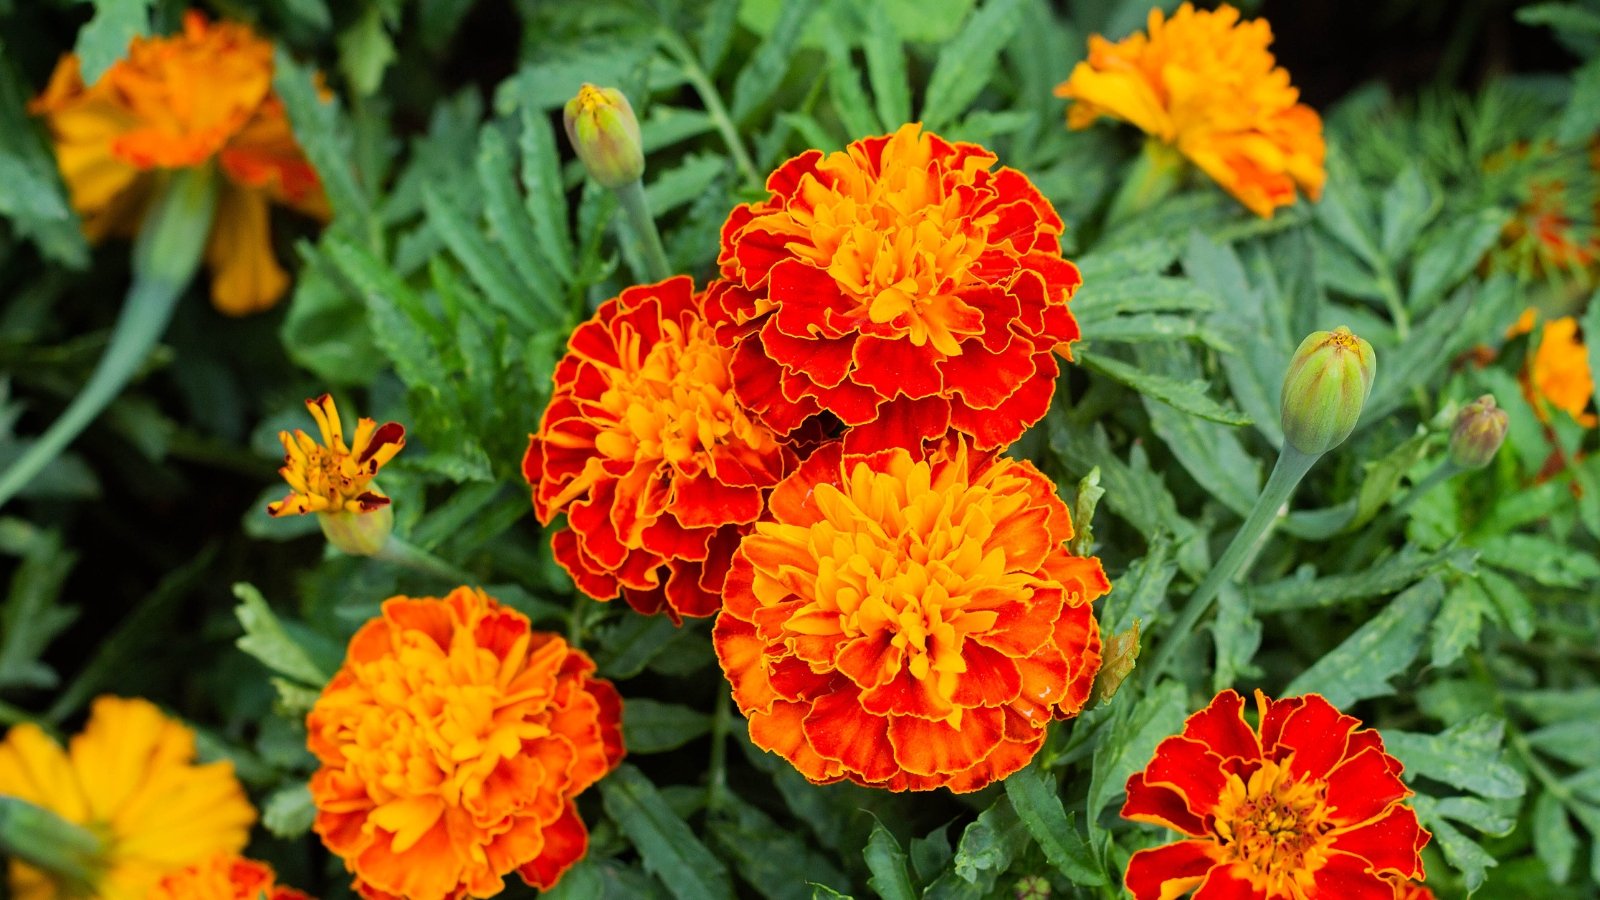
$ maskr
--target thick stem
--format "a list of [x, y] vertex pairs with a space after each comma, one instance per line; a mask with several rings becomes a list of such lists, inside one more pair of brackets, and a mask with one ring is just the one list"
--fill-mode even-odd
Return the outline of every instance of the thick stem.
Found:
[[1155, 138], [1148, 138], [1145, 143], [1140, 155], [1131, 168], [1114, 198], [1106, 216], [1104, 228], [1108, 231], [1171, 194], [1178, 185], [1185, 161], [1175, 148]]
[[479, 583], [470, 574], [446, 561], [411, 544], [395, 535], [391, 534], [379, 550], [371, 557], [406, 567], [418, 572], [461, 585], [473, 585]]
[[0, 796], [0, 854], [44, 870], [58, 882], [67, 896], [91, 896], [99, 893], [95, 890], [106, 850], [103, 840], [88, 829], [67, 820], [52, 811], [14, 797]]
[[1221, 587], [1237, 575], [1245, 560], [1269, 531], [1295, 488], [1320, 455], [1305, 454], [1286, 442], [1266, 483], [1254, 506], [1222, 555], [1190, 598], [1155, 656], [1147, 681], [1152, 684], [1166, 671], [1180, 649], [1186, 644], [1198, 622], [1209, 609]]
[[636, 180], [614, 189], [623, 210], [628, 229], [632, 232], [636, 246], [642, 254], [646, 271], [642, 274], [648, 281], [657, 282], [669, 277], [671, 272], [656, 225], [650, 213], [641, 180]]

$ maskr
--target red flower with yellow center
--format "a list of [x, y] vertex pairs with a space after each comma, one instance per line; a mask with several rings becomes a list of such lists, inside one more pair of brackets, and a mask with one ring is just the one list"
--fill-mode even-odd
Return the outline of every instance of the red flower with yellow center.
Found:
[[166, 876], [150, 894], [148, 900], [311, 900], [304, 892], [276, 884], [274, 869], [264, 863], [230, 854], [220, 854]]
[[1171, 900], [1193, 889], [1197, 900], [1332, 898], [1343, 900], [1393, 900], [1399, 882], [1425, 876], [1419, 852], [1430, 838], [1404, 800], [1413, 794], [1400, 779], [1401, 763], [1386, 753], [1381, 737], [1316, 694], [1275, 701], [1256, 691], [1260, 730], [1254, 730], [1243, 720], [1243, 697], [1231, 690], [1220, 692], [1208, 707], [1188, 718], [1182, 733], [1162, 741], [1149, 764], [1129, 779], [1123, 817], [1161, 825], [1186, 834], [1188, 839], [1133, 854], [1124, 881], [1135, 900]]
[[269, 202], [282, 203], [322, 220], [329, 215], [320, 181], [296, 143], [282, 104], [272, 91], [273, 47], [242, 23], [210, 23], [199, 11], [189, 11], [179, 35], [133, 39], [126, 55], [92, 85], [84, 85], [76, 55], [61, 58], [45, 90], [30, 109], [46, 117], [73, 206], [84, 218], [85, 233], [92, 239], [137, 231], [161, 171], [216, 164], [225, 177], [204, 253], [213, 273], [212, 299], [219, 311], [236, 316], [270, 308], [286, 290], [289, 279], [274, 257], [269, 232]]
[[909, 123], [893, 135], [863, 139], [832, 155], [812, 150], [788, 161], [768, 178], [769, 200], [737, 207], [724, 225], [719, 263], [725, 280], [709, 288], [708, 312], [723, 343], [734, 348], [734, 384], [740, 400], [771, 428], [788, 435], [818, 413], [829, 413], [847, 427], [844, 438], [851, 453], [899, 446], [917, 452], [952, 429], [968, 435], [977, 449], [998, 449], [1014, 441], [1048, 409], [1058, 371], [1055, 354], [1070, 358], [1067, 346], [1080, 335], [1067, 303], [1081, 281], [1078, 270], [1059, 253], [1063, 221], [1023, 174], [1008, 168], [994, 169], [996, 156], [974, 144], [948, 142]]
[[531, 630], [528, 619], [473, 588], [461, 587], [443, 599], [395, 597], [352, 638], [346, 659], [307, 717], [309, 748], [322, 764], [309, 783], [317, 808], [314, 828], [329, 849], [343, 858], [363, 896], [426, 899], [494, 896], [504, 888], [504, 876], [514, 871], [534, 887], [549, 888], [587, 849], [587, 833], [572, 799], [621, 760], [620, 699], [608, 681], [594, 679], [591, 659], [556, 635]]
[[630, 288], [601, 306], [592, 319], [576, 328], [555, 373], [555, 388], [536, 435], [532, 435], [523, 466], [540, 522], [548, 524], [564, 510], [568, 527], [553, 536], [554, 554], [585, 594], [604, 601], [622, 594], [640, 612], [703, 617], [716, 613], [728, 562], [742, 532], [763, 513], [763, 493], [792, 469], [795, 457], [768, 429], [752, 421], [734, 398], [728, 363], [733, 352], [716, 344], [704, 315], [705, 295], [694, 293], [691, 278], [679, 276], [657, 284]]
[[903, 448], [846, 456], [837, 442], [821, 448], [775, 489], [770, 500], [771, 520], [758, 523], [734, 557], [714, 635], [716, 651], [756, 745], [785, 757], [812, 782], [848, 781], [896, 790], [945, 787], [958, 792], [977, 790], [1025, 766], [1043, 742], [1048, 722], [1080, 712], [1100, 664], [1100, 635], [1089, 604], [1110, 588], [1097, 559], [1072, 556], [1063, 545], [1072, 535], [1070, 515], [1051, 483], [1030, 464], [971, 449], [965, 438], [951, 438], [918, 462]]
[[1268, 48], [1272, 40], [1271, 28], [1263, 18], [1241, 23], [1239, 11], [1224, 3], [1215, 11], [1199, 10], [1184, 2], [1169, 20], [1159, 7], [1149, 13], [1148, 30], [1114, 43], [1097, 34], [1090, 38], [1088, 56], [1055, 91], [1074, 102], [1068, 109], [1068, 127], [1084, 129], [1103, 116], [1133, 123], [1155, 140], [1171, 145], [1257, 215], [1270, 219], [1275, 208], [1294, 203], [1296, 185], [1315, 201], [1325, 181], [1325, 147], [1320, 116], [1304, 103]]

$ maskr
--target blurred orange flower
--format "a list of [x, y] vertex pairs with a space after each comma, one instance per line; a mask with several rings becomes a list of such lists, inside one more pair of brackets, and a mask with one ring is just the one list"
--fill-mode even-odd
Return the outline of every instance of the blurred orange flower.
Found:
[[270, 308], [285, 291], [289, 279], [274, 257], [269, 230], [269, 200], [324, 220], [328, 213], [320, 181], [296, 142], [280, 100], [272, 92], [273, 46], [242, 23], [210, 23], [199, 11], [189, 11], [179, 35], [133, 39], [126, 54], [93, 85], [84, 85], [76, 54], [61, 58], [44, 93], [32, 102], [30, 111], [45, 116], [54, 140], [58, 162], [87, 235], [94, 241], [108, 234], [132, 234], [138, 227], [162, 170], [216, 164], [225, 176], [205, 253], [212, 275], [212, 303], [225, 314], [242, 315]]
[[167, 875], [149, 895], [149, 900], [310, 900], [304, 892], [275, 884], [274, 870], [267, 864], [224, 852]]
[[1185, 1], [1169, 20], [1158, 7], [1149, 13], [1148, 30], [1114, 43], [1096, 34], [1090, 38], [1088, 56], [1056, 90], [1056, 95], [1074, 101], [1068, 110], [1068, 126], [1082, 130], [1102, 116], [1130, 122], [1155, 139], [1173, 146], [1254, 213], [1269, 219], [1276, 207], [1294, 203], [1296, 185], [1313, 200], [1319, 198], [1325, 179], [1325, 147], [1320, 116], [1304, 103], [1268, 48], [1273, 36], [1264, 18], [1241, 23], [1239, 11], [1225, 3], [1214, 11], [1196, 10]]
[[1315, 694], [1275, 701], [1256, 691], [1259, 726], [1253, 730], [1243, 719], [1243, 697], [1229, 689], [1218, 694], [1207, 708], [1189, 717], [1181, 734], [1162, 740], [1146, 767], [1129, 778], [1122, 817], [1167, 827], [1187, 835], [1184, 840], [1134, 853], [1128, 864], [1124, 884], [1136, 900], [1170, 900], [1194, 889], [1197, 897], [1336, 897], [1357, 900], [1391, 900], [1405, 880], [1425, 877], [1419, 852], [1431, 837], [1404, 800], [1413, 794], [1400, 779], [1401, 764], [1385, 751], [1381, 736]]
[[1078, 270], [1060, 255], [1062, 221], [1042, 194], [1019, 171], [994, 167], [997, 157], [977, 145], [948, 142], [909, 123], [892, 135], [857, 140], [841, 152], [808, 151], [782, 165], [768, 180], [769, 199], [736, 207], [723, 227], [719, 264], [725, 280], [709, 287], [708, 313], [723, 344], [736, 348], [732, 366], [738, 399], [770, 428], [787, 435], [823, 412], [843, 425], [851, 453], [901, 446], [916, 453], [951, 430], [968, 435], [977, 449], [999, 449], [1014, 441], [1048, 409], [1058, 371], [1055, 354], [1070, 358], [1068, 347], [1080, 334], [1067, 304], [1081, 280]]
[[504, 876], [514, 871], [535, 888], [548, 889], [587, 849], [587, 832], [572, 799], [617, 765], [622, 756], [619, 697], [609, 682], [593, 678], [593, 661], [556, 635], [531, 630], [529, 619], [473, 588], [461, 587], [443, 599], [394, 597], [352, 638], [345, 662], [307, 716], [308, 746], [322, 765], [309, 782], [317, 808], [314, 829], [355, 875], [355, 886], [365, 898], [406, 897], [415, 900], [493, 896], [504, 888]]
[[[228, 761], [196, 764], [195, 733], [145, 700], [103, 696], [94, 701], [86, 726], [65, 751], [34, 724], [17, 724], [0, 743], [0, 795], [15, 797], [44, 808], [106, 839], [105, 868], [95, 886], [95, 896], [109, 900], [143, 900], [166, 873], [217, 854], [242, 850], [256, 816]], [[48, 900], [72, 896], [42, 871], [12, 860], [9, 871], [10, 895], [18, 900]]]
[[523, 466], [540, 522], [548, 524], [563, 510], [569, 526], [553, 535], [554, 554], [586, 594], [605, 601], [621, 594], [641, 613], [665, 612], [677, 622], [681, 616], [710, 616], [720, 607], [722, 581], [738, 537], [763, 513], [763, 493], [792, 469], [796, 456], [735, 402], [728, 362], [733, 352], [716, 344], [704, 316], [705, 295], [694, 293], [691, 279], [680, 276], [657, 284], [628, 288], [575, 330], [555, 374], [555, 388], [536, 435], [532, 435]]
[[727, 582], [724, 606], [713, 631], [716, 651], [756, 745], [784, 757], [812, 782], [850, 781], [891, 789], [975, 791], [1024, 767], [1043, 743], [1048, 722], [1080, 712], [1101, 662], [1100, 637], [1089, 603], [1110, 589], [1098, 559], [1072, 556], [1063, 543], [1073, 535], [1069, 512], [1050, 482], [1030, 464], [975, 450], [959, 436], [939, 445], [921, 462], [900, 448], [846, 456], [837, 442], [819, 449], [772, 493], [770, 515], [741, 544]]
[[1597, 423], [1596, 414], [1587, 411], [1595, 395], [1595, 384], [1585, 344], [1578, 336], [1578, 321], [1569, 316], [1550, 320], [1544, 324], [1538, 345], [1529, 360], [1524, 387], [1530, 402], [1542, 417], [1547, 417], [1549, 407], [1566, 412], [1585, 427], [1594, 427]]
[[371, 418], [360, 418], [351, 445], [346, 445], [337, 406], [329, 394], [306, 400], [306, 406], [319, 428], [322, 444], [301, 430], [279, 432], [279, 438], [285, 449], [285, 465], [278, 471], [292, 488], [286, 499], [268, 504], [268, 513], [274, 517], [326, 512], [366, 513], [389, 504], [389, 498], [370, 486], [380, 468], [405, 447], [404, 427], [391, 421], [380, 426]]

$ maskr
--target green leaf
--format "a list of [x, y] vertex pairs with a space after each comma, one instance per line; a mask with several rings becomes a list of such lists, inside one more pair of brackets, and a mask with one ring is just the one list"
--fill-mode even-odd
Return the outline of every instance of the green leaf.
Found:
[[1532, 26], [1546, 26], [1562, 32], [1600, 34], [1600, 12], [1587, 9], [1577, 3], [1565, 2], [1545, 2], [1527, 5], [1515, 11], [1515, 17], [1518, 22]]
[[879, 821], [874, 827], [862, 855], [871, 874], [867, 884], [884, 900], [912, 900], [916, 897], [907, 869], [907, 857], [896, 838]]
[[[1150, 762], [1160, 741], [1181, 731], [1185, 717], [1191, 712], [1186, 689], [1177, 681], [1165, 680], [1152, 687], [1138, 703], [1122, 703], [1089, 711], [1093, 715], [1112, 715], [1109, 731], [1095, 749], [1085, 815], [1093, 841], [1101, 814], [1115, 798], [1122, 795], [1128, 778]], [[1079, 726], [1085, 725], [1080, 717]]]
[[369, 4], [354, 23], [341, 29], [337, 39], [340, 69], [356, 93], [365, 97], [373, 94], [381, 84], [384, 72], [397, 57], [395, 48], [386, 30], [381, 9], [377, 4]]
[[660, 702], [645, 698], [629, 698], [623, 709], [622, 727], [625, 745], [630, 753], [643, 754], [657, 753], [676, 748], [710, 731], [710, 717], [706, 714], [682, 705]]
[[735, 80], [730, 105], [730, 115], [737, 122], [747, 122], [753, 112], [770, 98], [781, 82], [788, 69], [799, 46], [800, 38], [811, 15], [821, 4], [805, 0], [786, 0], [772, 31], [760, 45]]
[[1079, 350], [1077, 354], [1080, 364], [1109, 377], [1147, 396], [1160, 401], [1188, 414], [1226, 425], [1249, 425], [1252, 421], [1232, 408], [1215, 401], [1207, 394], [1208, 382], [1203, 379], [1184, 381], [1148, 372], [1138, 367], [1101, 354]]
[[540, 113], [539, 108], [524, 99], [522, 107], [522, 129], [520, 146], [522, 158], [521, 178], [526, 192], [525, 206], [544, 251], [544, 257], [555, 269], [562, 281], [570, 282], [573, 277], [575, 252], [568, 220], [569, 211], [561, 177], [560, 158], [556, 148], [554, 133], [549, 121]]
[[310, 371], [326, 386], [363, 385], [372, 382], [387, 365], [372, 336], [366, 307], [361, 298], [349, 291], [330, 274], [325, 257], [312, 253], [296, 279], [294, 292], [279, 333], [284, 349], [295, 364]]
[[1595, 740], [1594, 721], [1565, 721], [1548, 725], [1527, 733], [1525, 737], [1529, 745], [1545, 754], [1559, 759], [1579, 768], [1600, 768], [1600, 741]]
[[1417, 165], [1409, 164], [1396, 178], [1383, 195], [1381, 244], [1384, 255], [1390, 259], [1401, 259], [1420, 233], [1438, 211], [1440, 204], [1433, 196]]
[[1487, 877], [1487, 869], [1498, 864], [1495, 858], [1437, 813], [1433, 799], [1422, 794], [1412, 800], [1421, 824], [1432, 832], [1434, 844], [1442, 851], [1447, 862], [1463, 874], [1465, 885], [1470, 894], [1482, 886]]
[[323, 100], [313, 78], [313, 70], [296, 62], [283, 47], [279, 47], [275, 56], [274, 89], [283, 101], [298, 142], [319, 176], [336, 216], [350, 220], [359, 234], [375, 227], [372, 204], [351, 163], [355, 156], [348, 126], [341, 115], [337, 99]]
[[1473, 214], [1454, 217], [1445, 227], [1434, 229], [1434, 238], [1428, 242], [1414, 263], [1406, 303], [1412, 311], [1422, 311], [1470, 273], [1500, 236], [1507, 216], [1502, 209], [1486, 209]]
[[82, 78], [86, 85], [94, 85], [114, 63], [125, 56], [133, 39], [150, 33], [150, 11], [153, 0], [92, 0], [96, 12], [78, 35], [75, 50], [80, 60]]
[[1572, 93], [1556, 127], [1557, 141], [1570, 146], [1580, 145], [1600, 129], [1600, 59], [1592, 59], [1573, 72], [1573, 86]]
[[1579, 840], [1562, 804], [1552, 793], [1547, 791], [1540, 794], [1533, 805], [1531, 818], [1533, 842], [1537, 856], [1547, 869], [1551, 880], [1558, 884], [1565, 884], [1569, 880], [1579, 844]]
[[1220, 309], [1220, 304], [1215, 295], [1187, 279], [1145, 274], [1090, 281], [1085, 275], [1085, 282], [1072, 299], [1070, 307], [1082, 326], [1084, 340], [1096, 340], [1096, 327], [1117, 315], [1158, 311], [1191, 312], [1206, 312]]
[[1330, 146], [1326, 161], [1327, 177], [1322, 198], [1312, 206], [1316, 220], [1331, 234], [1376, 272], [1386, 264], [1380, 249], [1376, 217], [1364, 188], [1342, 152]]
[[1145, 396], [1142, 400], [1153, 430], [1167, 445], [1184, 469], [1215, 498], [1241, 516], [1248, 516], [1262, 485], [1259, 463], [1245, 450], [1234, 429], [1179, 412], [1174, 407]]
[[1395, 497], [1401, 482], [1417, 463], [1426, 458], [1429, 450], [1429, 434], [1419, 426], [1419, 432], [1376, 461], [1364, 464], [1365, 470], [1352, 516], [1344, 529], [1352, 530], [1368, 523]]
[[76, 555], [64, 548], [59, 532], [38, 530], [18, 522], [6, 520], [3, 527], [20, 530], [18, 542], [22, 544], [22, 560], [13, 573], [4, 607], [0, 614], [0, 688], [54, 689], [58, 683], [57, 673], [41, 660], [50, 643], [78, 617], [79, 611], [74, 607], [59, 605], [62, 588], [75, 563]]
[[727, 170], [727, 162], [719, 153], [690, 154], [680, 165], [663, 171], [652, 180], [645, 192], [652, 215], [661, 216], [695, 200], [707, 193], [719, 176]]
[[700, 63], [706, 72], [711, 73], [716, 71], [727, 51], [737, 18], [740, 4], [739, 0], [717, 0], [710, 7], [702, 24], [698, 40]]
[[1389, 680], [1407, 669], [1420, 652], [1427, 629], [1445, 592], [1438, 576], [1430, 576], [1397, 596], [1379, 613], [1294, 679], [1285, 690], [1286, 695], [1321, 693], [1336, 707], [1346, 708], [1358, 700], [1393, 693]]
[[629, 615], [624, 617], [619, 624], [604, 634], [597, 653], [596, 663], [606, 677], [622, 680], [636, 676], [659, 654], [680, 637], [683, 631], [664, 616]]
[[1389, 752], [1401, 761], [1408, 779], [1421, 775], [1491, 799], [1514, 799], [1522, 796], [1526, 788], [1525, 779], [1515, 767], [1504, 761], [1502, 745], [1506, 721], [1491, 715], [1481, 715], [1454, 725], [1436, 735], [1419, 734], [1388, 728], [1382, 733]]
[[280, 788], [272, 793], [262, 805], [262, 825], [276, 837], [286, 839], [298, 838], [310, 831], [316, 812], [316, 806], [307, 782], [303, 781]]
[[823, 854], [812, 848], [800, 833], [782, 827], [765, 813], [734, 793], [724, 793], [720, 807], [707, 819], [714, 847], [733, 862], [745, 882], [761, 886], [765, 896], [774, 900], [807, 900], [813, 896], [814, 887], [849, 886], [850, 880]]
[[[457, 205], [430, 186], [424, 187], [424, 205], [430, 224], [495, 307], [530, 331], [540, 329], [541, 321], [527, 305], [523, 293], [516, 288], [516, 276], [503, 254], [495, 252], [487, 243], [482, 232]], [[544, 311], [551, 315], [551, 307]]]
[[852, 895], [841, 893], [829, 887], [819, 884], [812, 884], [812, 900], [854, 900]]
[[1237, 352], [1219, 356], [1230, 390], [1259, 432], [1275, 447], [1281, 446], [1283, 438], [1279, 414], [1281, 384], [1295, 343], [1284, 315], [1289, 305], [1279, 296], [1269, 296], [1269, 285], [1251, 286], [1242, 263], [1232, 247], [1216, 243], [1197, 230], [1189, 235], [1182, 257], [1183, 268], [1197, 288], [1212, 298], [1227, 298], [1227, 304], [1213, 302], [1205, 319], [1237, 347]]
[[1081, 836], [1067, 813], [1057, 792], [1054, 778], [1040, 773], [1036, 762], [1005, 779], [1006, 793], [1021, 820], [1045, 854], [1047, 860], [1074, 884], [1088, 886], [1104, 885], [1108, 883], [1098, 858]]
[[319, 686], [327, 683], [329, 676], [320, 670], [303, 648], [290, 637], [260, 593], [253, 585], [241, 582], [233, 585], [233, 592], [240, 602], [234, 612], [246, 633], [235, 641], [236, 645], [274, 671], [296, 679], [308, 685]]
[[491, 124], [482, 128], [476, 165], [478, 177], [483, 189], [485, 218], [526, 288], [550, 320], [561, 321], [565, 316], [561, 286], [549, 264], [533, 219], [524, 207], [512, 174], [513, 163], [508, 144], [500, 129]]
[[627, 837], [640, 854], [646, 870], [657, 876], [678, 900], [716, 900], [733, 897], [729, 875], [723, 863], [702, 844], [684, 820], [674, 813], [649, 779], [631, 765], [624, 764], [598, 783], [607, 815]]
[[[0, 169], [0, 184], [7, 186], [0, 194], [0, 215], [9, 218], [18, 235], [34, 240], [45, 256], [70, 268], [81, 269], [88, 264], [88, 248], [78, 218], [70, 209], [54, 155], [42, 138], [41, 131], [27, 112], [26, 82], [16, 70], [4, 42], [0, 39]], [[20, 304], [18, 299], [13, 299], [13, 309]]]
[[1493, 601], [1477, 579], [1463, 578], [1456, 583], [1447, 595], [1431, 627], [1431, 662], [1436, 667], [1447, 666], [1459, 659], [1466, 649], [1478, 643], [1484, 616], [1493, 612]]
[[911, 99], [906, 67], [906, 50], [894, 23], [884, 3], [868, 3], [863, 6], [865, 18], [862, 42], [868, 77], [878, 118], [884, 131], [891, 132], [903, 124], [911, 121]]
[[912, 839], [909, 850], [914, 876], [924, 882], [934, 879], [952, 860], [954, 853], [948, 834], [950, 823], [947, 822], [925, 836]]
[[[875, 115], [863, 89], [851, 52], [853, 42], [845, 29], [846, 16], [837, 15], [844, 7], [835, 5], [831, 10], [837, 14], [824, 16], [820, 23], [829, 33], [823, 44], [829, 63], [827, 82], [829, 94], [834, 110], [843, 123], [848, 137], [855, 138], [881, 133], [884, 129]], [[832, 140], [824, 142], [813, 142], [812, 146], [822, 149], [831, 148]]]
[[1180, 550], [1179, 559], [1180, 565], [1190, 565], [1181, 550], [1197, 540], [1198, 530], [1177, 512], [1176, 502], [1160, 476], [1151, 469], [1146, 451], [1142, 444], [1135, 443], [1125, 463], [1112, 453], [1104, 429], [1097, 424], [1088, 430], [1068, 424], [1064, 416], [1050, 416], [1048, 420], [1051, 448], [1073, 471], [1085, 471], [1098, 466], [1106, 493], [1104, 504], [1153, 542], [1163, 534], [1175, 534]]
[[1392, 593], [1401, 590], [1425, 577], [1451, 569], [1465, 570], [1470, 568], [1475, 552], [1468, 549], [1445, 548], [1431, 554], [1410, 545], [1363, 571], [1317, 578], [1309, 566], [1303, 567], [1291, 577], [1247, 589], [1252, 607], [1257, 613], [1274, 613], [1327, 607], [1341, 603]]
[[986, 897], [993, 891], [1000, 877], [1009, 869], [1016, 857], [1027, 849], [1031, 842], [1030, 835], [1006, 797], [1001, 797], [964, 830], [953, 859], [953, 868], [935, 881], [923, 894], [924, 900], [946, 900], [950, 898]]
[[1600, 561], [1574, 545], [1527, 533], [1515, 533], [1487, 537], [1480, 542], [1481, 559], [1484, 563], [1526, 575], [1541, 584], [1551, 587], [1580, 588], [1593, 585], [1595, 579], [1600, 578]]
[[929, 79], [921, 116], [925, 129], [937, 131], [945, 127], [964, 111], [990, 81], [1001, 52], [1021, 23], [1024, 0], [987, 0], [967, 21], [961, 32], [948, 42], [941, 51]]

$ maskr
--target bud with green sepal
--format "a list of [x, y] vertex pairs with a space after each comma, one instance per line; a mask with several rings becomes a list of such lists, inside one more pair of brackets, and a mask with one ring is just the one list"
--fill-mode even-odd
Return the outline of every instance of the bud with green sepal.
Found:
[[565, 107], [564, 114], [566, 133], [575, 151], [594, 180], [614, 193], [622, 208], [622, 237], [631, 253], [625, 256], [640, 278], [649, 281], [661, 281], [672, 275], [659, 234], [650, 212], [641, 180], [645, 167], [640, 127], [628, 100], [620, 91], [585, 83]]
[[1461, 409], [1454, 422], [1449, 438], [1449, 458], [1454, 465], [1462, 469], [1479, 469], [1488, 465], [1505, 439], [1509, 426], [1509, 417], [1505, 410], [1498, 408], [1492, 395], [1486, 394]]
[[1340, 445], [1353, 430], [1371, 390], [1375, 373], [1375, 356], [1369, 344], [1342, 326], [1332, 331], [1315, 331], [1303, 341], [1292, 358], [1282, 386], [1280, 412], [1285, 440], [1303, 453], [1317, 456]]

